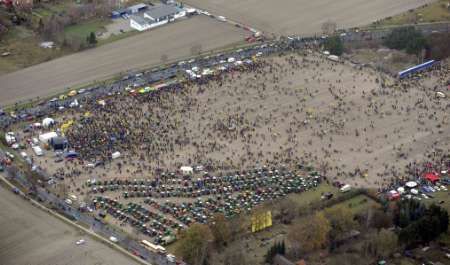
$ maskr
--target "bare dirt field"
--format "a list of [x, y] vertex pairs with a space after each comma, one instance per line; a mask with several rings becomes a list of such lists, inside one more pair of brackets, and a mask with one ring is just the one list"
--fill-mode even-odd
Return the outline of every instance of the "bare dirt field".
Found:
[[[84, 234], [73, 227], [31, 205], [30, 203], [20, 198], [0, 185], [0, 226], [0, 238], [2, 238], [0, 245], [0, 260], [2, 265], [27, 265], [31, 264], [36, 265], [65, 265], [78, 264], [89, 265], [114, 264], [118, 265], [129, 264], [139, 264], [120, 253], [93, 239]], [[86, 240], [85, 245], [78, 246], [74, 243], [82, 238]]]
[[[283, 163], [295, 165], [300, 161], [306, 161], [331, 175], [355, 184], [377, 186], [388, 183], [392, 177], [404, 175], [405, 165], [415, 160], [421, 160], [427, 151], [439, 146], [445, 150], [448, 146], [449, 130], [447, 108], [447, 98], [439, 99], [433, 90], [444, 91], [448, 75], [443, 71], [418, 81], [397, 83], [389, 77], [368, 68], [358, 69], [348, 64], [335, 64], [316, 54], [306, 56], [276, 57], [261, 61], [263, 65], [251, 72], [227, 74], [220, 80], [204, 85], [185, 85], [177, 92], [162, 92], [157, 96], [149, 95], [135, 98], [127, 95], [118, 95], [104, 107], [96, 105], [85, 105], [82, 111], [65, 113], [62, 117], [54, 117], [60, 123], [68, 119], [74, 119], [75, 123], [66, 134], [72, 148], [81, 153], [81, 157], [87, 162], [110, 160], [111, 154], [119, 150], [124, 156], [105, 167], [98, 167], [93, 170], [74, 163], [58, 164], [48, 162], [51, 158], [46, 157], [36, 158], [38, 162], [51, 173], [59, 172], [68, 177], [75, 176], [84, 183], [90, 177], [111, 178], [151, 178], [157, 169], [172, 171], [184, 165], [206, 165], [215, 170], [239, 170], [253, 167], [257, 164], [276, 165]], [[39, 132], [33, 132], [19, 137], [25, 139], [36, 136]], [[86, 120], [82, 114], [87, 111], [93, 114]]]
[[330, 20], [337, 23], [338, 28], [345, 28], [365, 25], [380, 19], [398, 14], [433, 1], [434, 0], [399, 0], [395, 1], [387, 0], [375, 0], [371, 1], [363, 0], [342, 0], [338, 1], [332, 0], [280, 0], [276, 1], [272, 0], [186, 0], [185, 2], [199, 8], [204, 9], [216, 15], [221, 15], [229, 18], [235, 21], [254, 27], [267, 33], [273, 33], [278, 35], [289, 34], [312, 34], [321, 32], [321, 26], [325, 21]]
[[61, 58], [34, 66], [15, 72], [0, 77], [0, 105], [12, 104], [20, 100], [24, 100], [36, 97], [48, 96], [75, 85], [83, 84], [107, 78], [123, 71], [154, 65], [161, 63], [161, 56], [165, 54], [170, 60], [191, 55], [191, 49], [193, 45], [201, 45], [203, 51], [219, 48], [243, 40], [246, 34], [243, 30], [233, 27], [228, 24], [219, 22], [203, 16], [199, 16], [164, 26], [144, 33], [93, 49]]

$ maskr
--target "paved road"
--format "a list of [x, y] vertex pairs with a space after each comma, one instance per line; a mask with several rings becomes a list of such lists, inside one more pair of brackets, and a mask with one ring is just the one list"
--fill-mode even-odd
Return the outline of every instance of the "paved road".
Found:
[[226, 23], [222, 23], [205, 16], [197, 16], [189, 19], [166, 25], [144, 33], [93, 49], [67, 56], [18, 71], [0, 77], [0, 106], [14, 103], [19, 100], [24, 100], [40, 96], [48, 96], [75, 85], [89, 83], [95, 80], [101, 80], [123, 71], [159, 64], [164, 53], [170, 60], [191, 55], [191, 50], [194, 45], [200, 44], [203, 51], [215, 49], [243, 40], [248, 33], [243, 30], [232, 26]]
[[[0, 239], [0, 263], [3, 265], [73, 265], [106, 265], [141, 264], [134, 261], [122, 254], [93, 239], [79, 231], [73, 227], [33, 206], [27, 201], [0, 186]], [[84, 245], [76, 246], [75, 242], [83, 237], [88, 242]]]

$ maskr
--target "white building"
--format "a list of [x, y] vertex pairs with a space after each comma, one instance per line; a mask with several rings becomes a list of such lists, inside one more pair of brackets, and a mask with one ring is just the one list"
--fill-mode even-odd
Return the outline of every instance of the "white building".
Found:
[[151, 23], [152, 21], [146, 18], [138, 16], [132, 16], [130, 19], [130, 26], [134, 29], [138, 30], [139, 31], [144, 31], [151, 28]]
[[179, 18], [186, 16], [186, 11], [175, 6], [169, 5], [159, 5], [148, 9], [148, 11], [144, 13], [144, 17], [147, 18], [151, 20], [155, 23], [160, 22], [165, 22], [172, 21]]
[[175, 6], [167, 5], [160, 5], [149, 8], [147, 12], [145, 12], [143, 17], [135, 16], [131, 17], [130, 22], [130, 26], [135, 29], [139, 31], [144, 31], [167, 23], [179, 18], [186, 16], [186, 11]]

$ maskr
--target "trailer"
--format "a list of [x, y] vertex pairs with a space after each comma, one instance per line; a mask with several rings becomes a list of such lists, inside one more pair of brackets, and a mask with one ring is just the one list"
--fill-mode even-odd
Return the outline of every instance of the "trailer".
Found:
[[409, 68], [399, 72], [397, 76], [401, 79], [409, 76], [413, 74], [421, 71], [426, 70], [432, 67], [436, 64], [437, 64], [437, 61], [433, 60], [431, 60], [426, 62]]

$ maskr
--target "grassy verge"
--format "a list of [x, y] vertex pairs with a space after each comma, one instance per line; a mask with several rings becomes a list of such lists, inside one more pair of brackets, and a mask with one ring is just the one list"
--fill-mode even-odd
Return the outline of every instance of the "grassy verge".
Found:
[[[435, 204], [440, 206], [444, 208], [449, 212], [450, 212], [450, 196], [449, 191], [441, 191], [443, 190], [439, 191], [430, 194], [435, 198], [422, 200], [423, 203], [427, 205]], [[447, 187], [450, 191], [450, 186], [448, 186]]]
[[400, 25], [407, 24], [424, 23], [444, 21], [450, 21], [450, 10], [446, 6], [449, 0], [440, 0], [435, 2], [418, 8], [413, 10], [410, 10], [404, 13], [391, 17], [386, 18], [379, 23], [374, 24], [377, 26], [381, 26]]
[[324, 184], [319, 185], [316, 189], [297, 194], [291, 194], [287, 196], [287, 198], [292, 199], [296, 204], [296, 208], [304, 207], [314, 202], [320, 201], [321, 199], [321, 195], [324, 193], [330, 192], [335, 194], [339, 191], [338, 190], [337, 188], [327, 184], [323, 183]]
[[88, 37], [91, 32], [95, 33], [105, 31], [105, 26], [111, 22], [109, 20], [101, 19], [96, 19], [94, 20], [88, 21], [80, 23], [79, 24], [67, 27], [64, 30], [64, 34], [69, 38], [77, 38], [84, 41]]
[[329, 208], [332, 208], [341, 206], [346, 207], [355, 215], [362, 212], [366, 209], [379, 206], [379, 204], [367, 196], [362, 194], [356, 196], [352, 198], [337, 204]]
[[24, 27], [18, 26], [13, 29], [5, 36], [0, 41], [0, 53], [7, 52], [11, 54], [5, 57], [1, 57], [0, 62], [0, 74], [6, 73], [23, 68], [39, 63], [51, 60], [58, 57], [68, 54], [69, 51], [65, 49], [46, 49], [39, 47], [40, 39], [30, 30]]

